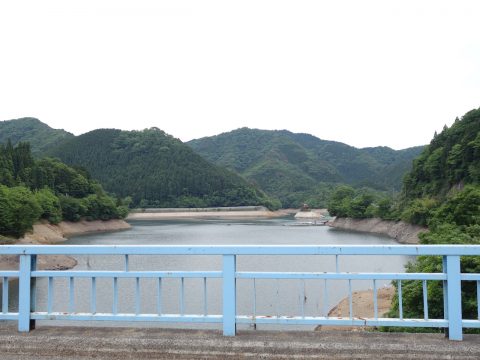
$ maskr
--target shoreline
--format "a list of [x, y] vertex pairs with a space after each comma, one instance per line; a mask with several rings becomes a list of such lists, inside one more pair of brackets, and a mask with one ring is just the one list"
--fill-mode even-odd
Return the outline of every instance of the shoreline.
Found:
[[419, 239], [418, 235], [423, 232], [427, 232], [428, 228], [416, 225], [409, 224], [402, 221], [389, 221], [376, 218], [361, 219], [345, 218], [336, 218], [336, 219], [326, 224], [331, 227], [343, 230], [356, 231], [384, 235], [389, 237], [401, 244], [419, 244], [420, 239]]
[[68, 240], [69, 237], [93, 233], [116, 231], [126, 230], [132, 227], [125, 220], [113, 219], [112, 220], [104, 221], [99, 220], [91, 221], [82, 220], [78, 222], [73, 222], [63, 221], [55, 225], [47, 222], [41, 222], [33, 225], [33, 230], [30, 232], [25, 234], [22, 238], [18, 239], [17, 244], [56, 244]]
[[[84, 220], [77, 222], [67, 222], [63, 221], [56, 225], [45, 222], [34, 224], [32, 231], [24, 235], [23, 237], [16, 240], [15, 244], [22, 245], [51, 245], [60, 243], [69, 239], [69, 237], [93, 233], [128, 230], [132, 226], [123, 220], [115, 219], [115, 220], [102, 221], [98, 220], [89, 222]], [[39, 255], [37, 261], [37, 266], [39, 270], [67, 270], [71, 269], [77, 265], [77, 261], [72, 257], [64, 255], [53, 255], [45, 256]], [[18, 256], [8, 255], [0, 256], [0, 270], [10, 270], [18, 268]]]

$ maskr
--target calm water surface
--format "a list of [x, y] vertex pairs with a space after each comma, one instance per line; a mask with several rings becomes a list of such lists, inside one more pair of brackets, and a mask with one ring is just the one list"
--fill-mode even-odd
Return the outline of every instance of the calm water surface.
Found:
[[[292, 226], [297, 222], [292, 218], [262, 220], [192, 220], [170, 221], [143, 221], [131, 222], [132, 228], [126, 231], [75, 237], [63, 244], [75, 245], [293, 245], [353, 245], [396, 244], [392, 239], [367, 234], [342, 231], [323, 226]], [[302, 303], [306, 315], [323, 315], [323, 280], [256, 280], [256, 315], [301, 315]], [[314, 272], [335, 271], [335, 256], [237, 256], [237, 271], [310, 271]], [[130, 256], [130, 270], [220, 270], [222, 266], [221, 256]], [[363, 256], [344, 256], [340, 258], [340, 271], [383, 272], [402, 272], [409, 258], [404, 256], [387, 257]], [[203, 279], [185, 279], [185, 314], [203, 314], [205, 309], [203, 290]], [[78, 256], [76, 270], [123, 270], [124, 261], [122, 256]], [[180, 279], [163, 279], [162, 313], [180, 313]], [[237, 314], [253, 315], [253, 280], [238, 280]], [[135, 279], [119, 279], [119, 312], [134, 313]], [[143, 279], [141, 283], [141, 313], [157, 313], [157, 293], [155, 280]], [[222, 314], [221, 279], [208, 279], [207, 284], [207, 310], [209, 314]], [[112, 279], [97, 279], [97, 312], [112, 312]], [[75, 311], [90, 312], [90, 297], [91, 285], [88, 279], [76, 280]], [[325, 307], [329, 309], [348, 294], [348, 281], [329, 281], [328, 289], [329, 299]], [[68, 288], [66, 280], [55, 280], [54, 289], [55, 301], [53, 311], [68, 311]], [[37, 311], [46, 311], [47, 281], [43, 279], [38, 282]], [[372, 288], [372, 281], [353, 281], [351, 287], [355, 290]], [[168, 326], [155, 323], [150, 326]], [[387, 281], [378, 285], [388, 285]]]

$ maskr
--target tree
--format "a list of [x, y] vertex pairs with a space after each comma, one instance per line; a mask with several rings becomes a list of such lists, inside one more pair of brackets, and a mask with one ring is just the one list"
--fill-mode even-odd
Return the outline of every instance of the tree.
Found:
[[62, 212], [59, 199], [54, 194], [49, 188], [44, 188], [39, 190], [34, 193], [36, 201], [39, 204], [42, 211], [40, 217], [47, 220], [51, 223], [55, 224], [59, 223], [62, 219]]
[[434, 210], [438, 205], [437, 201], [431, 198], [420, 198], [412, 201], [410, 205], [406, 207], [401, 216], [403, 220], [410, 223], [419, 225], [426, 226]]
[[354, 196], [355, 191], [352, 187], [343, 185], [336, 188], [330, 199], [328, 203], [328, 211], [332, 216], [345, 217], [349, 216], [350, 204]]
[[42, 210], [31, 191], [24, 187], [19, 187], [7, 188], [6, 186], [0, 185], [0, 234], [9, 235], [19, 237], [32, 228], [33, 224], [39, 217]]

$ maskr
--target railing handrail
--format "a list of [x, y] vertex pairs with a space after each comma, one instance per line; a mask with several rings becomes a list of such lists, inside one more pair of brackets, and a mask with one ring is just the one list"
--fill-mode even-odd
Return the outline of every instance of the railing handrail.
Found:
[[163, 245], [2, 245], [0, 249], [0, 255], [395, 255], [418, 256], [426, 255], [435, 256], [446, 256], [450, 255], [463, 256], [480, 256], [480, 245], [346, 245], [338, 246], [322, 245], [318, 246], [310, 245], [260, 245], [256, 246], [246, 245], [181, 245], [177, 246]]
[[[423, 326], [448, 328], [450, 340], [462, 340], [462, 327], [480, 328], [480, 301], [478, 305], [478, 319], [462, 319], [462, 281], [477, 281], [477, 302], [480, 297], [480, 274], [465, 274], [461, 272], [460, 260], [462, 256], [480, 256], [480, 245], [343, 245], [339, 246], [325, 245], [318, 246], [312, 245], [220, 245], [188, 245], [178, 246], [156, 245], [0, 245], [0, 255], [19, 255], [20, 262], [18, 271], [0, 271], [3, 282], [2, 309], [0, 319], [17, 320], [19, 331], [29, 331], [36, 320], [62, 319], [71, 320], [161, 321], [217, 323], [222, 322], [224, 335], [233, 336], [239, 323], [258, 324], [317, 324], [385, 326]], [[350, 313], [349, 318], [333, 318], [326, 315], [313, 317], [305, 316], [302, 302], [302, 316], [257, 316], [255, 310], [253, 317], [236, 314], [237, 279], [252, 279], [255, 293], [255, 279], [322, 279], [324, 283], [324, 295], [327, 299], [327, 280], [348, 280]], [[353, 256], [372, 255], [438, 256], [442, 257], [442, 271], [434, 273], [356, 273], [340, 272], [338, 258], [345, 255]], [[253, 272], [237, 271], [236, 258], [244, 255], [335, 255], [336, 272]], [[217, 255], [223, 258], [221, 271], [129, 271], [129, 259], [130, 255]], [[38, 271], [37, 266], [37, 255], [119, 255], [125, 258], [124, 271], [81, 270], [77, 271]], [[406, 279], [423, 281], [424, 319], [403, 318], [401, 281]], [[373, 280], [374, 318], [353, 318], [351, 280]], [[378, 318], [377, 281], [381, 279], [397, 281], [400, 317], [392, 319]], [[205, 311], [203, 315], [185, 315], [184, 310], [184, 279], [190, 277], [203, 278]], [[175, 276], [181, 280], [180, 314], [165, 314], [160, 311], [161, 301], [161, 279]], [[158, 278], [158, 314], [140, 314], [140, 278]], [[429, 319], [428, 307], [427, 280], [443, 281], [444, 319]], [[74, 311], [74, 279], [83, 277], [91, 278], [91, 313], [78, 313]], [[118, 313], [118, 282], [119, 278], [135, 278], [135, 313]], [[113, 309], [111, 313], [96, 313], [96, 290], [97, 277], [113, 279]], [[206, 312], [207, 295], [206, 280], [213, 277], [222, 279], [223, 315], [211, 315]], [[69, 280], [69, 313], [52, 311], [54, 286], [54, 279], [63, 276]], [[35, 310], [37, 278], [48, 278], [48, 297], [47, 312], [39, 312]], [[19, 281], [19, 304], [18, 313], [8, 312], [8, 277], [17, 277]]]

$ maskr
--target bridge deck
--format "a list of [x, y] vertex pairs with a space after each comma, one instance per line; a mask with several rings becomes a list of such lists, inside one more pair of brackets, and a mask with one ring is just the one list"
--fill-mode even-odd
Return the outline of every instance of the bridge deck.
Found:
[[480, 359], [480, 335], [465, 335], [463, 342], [449, 341], [441, 334], [421, 334], [327, 331], [309, 332], [305, 331], [293, 332], [240, 331], [237, 337], [223, 337], [220, 331], [194, 330], [181, 330], [150, 328], [139, 328], [57, 327], [43, 326], [29, 333], [18, 333], [15, 326], [2, 325], [0, 329], [0, 356], [1, 360], [42, 359], [56, 360], [83, 359], [94, 358], [98, 360], [123, 359], [300, 359]]

